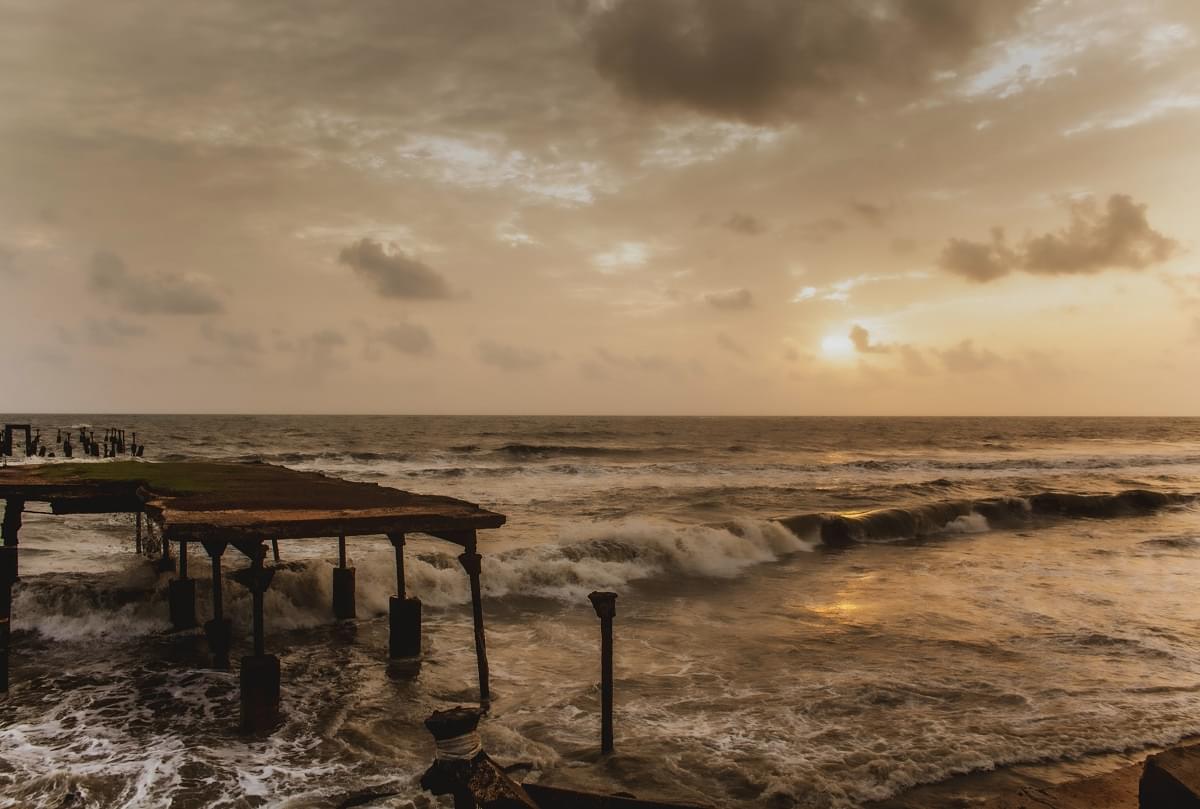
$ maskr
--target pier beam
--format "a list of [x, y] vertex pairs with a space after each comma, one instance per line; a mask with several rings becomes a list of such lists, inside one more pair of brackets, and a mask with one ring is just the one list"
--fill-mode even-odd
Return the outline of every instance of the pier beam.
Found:
[[457, 558], [469, 576], [472, 601], [472, 609], [475, 645], [477, 661], [481, 708], [486, 711], [490, 704], [489, 670], [487, 659], [480, 584], [481, 566], [481, 557], [475, 550], [474, 537], [467, 547], [467, 551]]
[[355, 568], [347, 566], [346, 536], [340, 533], [338, 540], [339, 560], [338, 567], [333, 570], [332, 585], [332, 607], [335, 618], [339, 620], [347, 620], [356, 618], [355, 597]]
[[187, 568], [188, 560], [187, 541], [180, 541], [179, 554], [179, 574], [178, 578], [171, 580], [168, 585], [168, 596], [170, 620], [175, 630], [184, 630], [193, 628], [197, 625], [195, 599], [196, 593], [195, 580], [189, 578]]
[[201, 542], [210, 558], [212, 571], [212, 600], [213, 618], [203, 625], [213, 660], [212, 665], [214, 669], [228, 670], [230, 666], [229, 654], [232, 628], [230, 619], [224, 617], [223, 606], [221, 558], [227, 546], [225, 541], [206, 540]]
[[397, 594], [391, 597], [389, 603], [389, 659], [397, 659], [419, 657], [421, 653], [422, 605], [420, 599], [407, 597], [404, 562], [405, 535], [400, 532], [387, 535], [394, 548], [397, 578]]
[[280, 664], [278, 658], [265, 652], [264, 597], [276, 570], [264, 567], [265, 546], [260, 543], [238, 548], [250, 556], [249, 585], [252, 594], [254, 654], [241, 659], [240, 685], [241, 697], [241, 732], [248, 734], [259, 734], [268, 732], [278, 725], [280, 720]]
[[614, 750], [613, 718], [613, 621], [615, 614], [616, 593], [596, 591], [588, 596], [601, 623], [601, 752], [607, 754]]

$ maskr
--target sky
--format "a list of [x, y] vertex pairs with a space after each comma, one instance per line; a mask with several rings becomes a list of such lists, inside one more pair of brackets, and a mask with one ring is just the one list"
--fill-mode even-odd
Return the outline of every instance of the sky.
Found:
[[1195, 415], [1200, 413], [1200, 270], [1196, 189], [1200, 188], [1200, 5], [1193, 0], [560, 0], [274, 0], [168, 3], [145, 0], [0, 0], [0, 374], [0, 412], [50, 412], [866, 415]]

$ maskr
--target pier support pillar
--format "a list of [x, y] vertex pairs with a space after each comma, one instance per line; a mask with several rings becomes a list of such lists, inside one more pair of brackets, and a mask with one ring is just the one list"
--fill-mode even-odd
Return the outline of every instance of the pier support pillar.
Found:
[[0, 549], [0, 693], [7, 693], [9, 685], [9, 650], [10, 644], [12, 589], [17, 577], [17, 548], [6, 546]]
[[161, 553], [160, 557], [155, 564], [155, 569], [160, 573], [171, 572], [175, 570], [175, 561], [171, 558], [170, 551], [170, 542], [162, 534], [160, 528], [159, 542]]
[[142, 521], [143, 517], [142, 512], [138, 511], [135, 516], [135, 545], [136, 553], [140, 555], [143, 553], [142, 532]]
[[25, 503], [23, 499], [10, 498], [5, 501], [4, 515], [0, 527], [0, 535], [3, 539], [3, 548], [12, 550], [12, 574], [14, 583], [19, 575], [17, 557], [18, 537], [22, 522], [22, 514]]
[[613, 620], [615, 616], [615, 602], [618, 594], [610, 592], [592, 592], [588, 596], [601, 623], [601, 752], [607, 754], [614, 750], [613, 718]]
[[241, 707], [240, 726], [241, 732], [247, 734], [258, 734], [268, 732], [278, 725], [280, 720], [281, 675], [279, 659], [273, 655], [262, 654], [243, 657], [241, 661], [240, 680]]
[[252, 594], [254, 654], [242, 658], [240, 678], [241, 694], [241, 732], [249, 734], [257, 734], [271, 731], [280, 722], [280, 666], [278, 658], [265, 652], [264, 596], [276, 571], [264, 567], [265, 547], [261, 544], [240, 548], [251, 557], [251, 567], [249, 571], [249, 588]]
[[339, 535], [339, 566], [333, 570], [332, 583], [332, 607], [335, 618], [339, 620], [348, 620], [356, 617], [355, 598], [355, 568], [347, 566], [346, 539], [344, 535]]
[[404, 564], [404, 554], [405, 538], [404, 534], [389, 534], [389, 539], [393, 546], [395, 553], [397, 577], [397, 594], [391, 597], [389, 603], [389, 659], [397, 659], [419, 657], [421, 653], [422, 605], [420, 599], [407, 597]]
[[475, 550], [475, 545], [473, 541], [468, 547], [467, 551], [458, 557], [460, 563], [468, 574], [470, 581], [474, 634], [477, 662], [481, 708], [486, 711], [490, 704], [489, 670], [487, 658], [480, 585], [481, 557]]
[[172, 625], [177, 630], [184, 630], [194, 628], [197, 624], [195, 604], [195, 597], [196, 589], [194, 580], [188, 578], [187, 565], [187, 542], [181, 540], [179, 554], [179, 577], [170, 581], [168, 592], [169, 612]]
[[477, 729], [481, 714], [479, 710], [459, 706], [449, 710], [435, 712], [424, 723], [435, 739], [436, 759], [419, 780], [420, 786], [435, 795], [452, 795], [455, 809], [500, 809], [538, 809], [538, 805], [520, 784], [516, 783], [483, 749]]
[[216, 669], [226, 670], [230, 668], [229, 654], [231, 639], [232, 622], [223, 616], [223, 608], [221, 557], [227, 546], [227, 542], [206, 540], [202, 543], [211, 560], [212, 574], [212, 591], [213, 619], [205, 623], [204, 628], [213, 660], [211, 665]]

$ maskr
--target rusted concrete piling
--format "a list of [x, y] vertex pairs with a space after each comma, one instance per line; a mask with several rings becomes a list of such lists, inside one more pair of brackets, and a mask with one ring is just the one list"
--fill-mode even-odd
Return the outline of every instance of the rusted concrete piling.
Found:
[[389, 658], [394, 660], [419, 657], [421, 653], [422, 605], [418, 598], [408, 598], [406, 590], [404, 549], [406, 542], [404, 534], [395, 533], [387, 535], [394, 549], [397, 584], [397, 593], [389, 599]]
[[212, 658], [212, 665], [214, 669], [226, 670], [230, 668], [229, 654], [232, 634], [232, 621], [224, 617], [223, 608], [223, 581], [221, 565], [221, 558], [227, 546], [226, 541], [214, 540], [204, 540], [202, 544], [210, 558], [212, 572], [211, 577], [213, 617], [203, 625]]
[[332, 580], [332, 607], [335, 618], [339, 620], [347, 620], [356, 618], [355, 593], [355, 568], [347, 566], [346, 536], [340, 533], [338, 540], [339, 564], [333, 571]]
[[9, 654], [11, 634], [12, 590], [18, 579], [18, 535], [21, 524], [21, 516], [25, 503], [23, 499], [11, 498], [5, 501], [4, 515], [0, 532], [3, 536], [3, 545], [0, 549], [0, 693], [7, 693], [9, 686]]
[[614, 749], [613, 714], [613, 621], [615, 614], [616, 593], [596, 591], [589, 594], [589, 598], [601, 623], [601, 753], [611, 753]]
[[195, 599], [196, 595], [196, 581], [188, 577], [188, 562], [187, 541], [180, 541], [178, 578], [171, 580], [168, 586], [169, 611], [171, 623], [176, 630], [185, 630], [197, 627]]
[[252, 559], [247, 584], [252, 594], [253, 655], [241, 658], [240, 686], [241, 690], [241, 731], [250, 735], [271, 731], [280, 722], [280, 664], [278, 658], [265, 652], [264, 597], [276, 570], [264, 567], [265, 547], [259, 544], [238, 548]]

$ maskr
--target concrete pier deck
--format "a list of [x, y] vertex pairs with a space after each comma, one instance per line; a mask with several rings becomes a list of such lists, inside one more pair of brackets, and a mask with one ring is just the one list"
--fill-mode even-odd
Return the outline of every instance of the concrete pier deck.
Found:
[[[241, 659], [242, 730], [259, 733], [278, 724], [280, 697], [279, 659], [266, 653], [263, 600], [275, 572], [266, 562], [266, 542], [270, 541], [274, 562], [280, 561], [279, 542], [336, 538], [338, 565], [333, 572], [331, 609], [337, 620], [355, 618], [355, 569], [347, 566], [346, 537], [383, 534], [395, 549], [397, 590], [389, 609], [389, 660], [419, 658], [421, 651], [421, 602], [406, 593], [404, 561], [405, 536], [417, 532], [461, 546], [460, 563], [469, 577], [481, 706], [485, 710], [490, 700], [480, 581], [482, 558], [477, 551], [477, 531], [503, 526], [506, 517], [457, 498], [421, 494], [258, 463], [112, 461], [34, 464], [0, 468], [0, 498], [5, 502], [0, 553], [0, 693], [8, 691], [12, 591], [19, 578], [18, 563], [21, 516], [27, 502], [47, 502], [54, 514], [127, 513], [136, 514], [136, 546], [160, 551], [159, 570], [178, 571], [168, 590], [169, 615], [176, 629], [196, 628], [195, 581], [188, 576], [188, 544], [201, 545], [211, 561], [213, 617], [203, 624], [215, 668], [228, 668], [233, 622], [224, 615], [222, 554], [231, 546], [248, 558], [249, 566], [231, 576], [252, 592], [253, 654]], [[143, 517], [158, 530], [159, 540], [143, 543]]]

